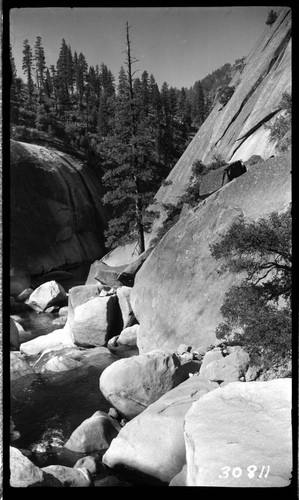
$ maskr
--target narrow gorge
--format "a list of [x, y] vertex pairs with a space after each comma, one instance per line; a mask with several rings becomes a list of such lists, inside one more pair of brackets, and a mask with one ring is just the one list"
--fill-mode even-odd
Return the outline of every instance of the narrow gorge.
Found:
[[[285, 95], [291, 95], [291, 8], [279, 8], [277, 19], [267, 27], [229, 84], [235, 90], [225, 105], [218, 101], [156, 193], [152, 208], [157, 216], [145, 239], [147, 249], [138, 256], [135, 242], [108, 248], [104, 234], [112, 214], [103, 201], [102, 169], [93, 169], [79, 152], [47, 141], [34, 143], [11, 140], [10, 159], [10, 376], [10, 486], [17, 488], [36, 486], [66, 487], [117, 486], [284, 488], [287, 494], [294, 475], [292, 459], [292, 361], [289, 349], [281, 355], [286, 328], [279, 314], [287, 309], [287, 277], [283, 283], [278, 306], [274, 294], [277, 281], [261, 258], [262, 279], [258, 274], [255, 285], [270, 281], [271, 300], [264, 304], [277, 320], [268, 345], [261, 343], [266, 362], [260, 362], [242, 339], [248, 325], [232, 324], [233, 336], [219, 334], [219, 326], [224, 320], [224, 303], [233, 287], [247, 286], [245, 265], [251, 258], [243, 240], [239, 269], [225, 268], [225, 251], [217, 260], [215, 251], [235, 224], [242, 223], [244, 228], [265, 228], [256, 236], [261, 245], [267, 235], [270, 244], [276, 243], [280, 251], [269, 250], [271, 258], [279, 266], [288, 262], [290, 242], [288, 220], [292, 199], [291, 173], [292, 169], [290, 128], [276, 141], [270, 136], [277, 119], [287, 116], [281, 103]], [[224, 169], [239, 161], [243, 172], [224, 182]], [[197, 205], [185, 202], [189, 186], [196, 186]], [[178, 209], [177, 217], [167, 227], [169, 207]], [[277, 344], [278, 354], [267, 362], [266, 353]], [[195, 180], [194, 167], [195, 163], [205, 167]], [[226, 315], [234, 322], [235, 302]], [[222, 159], [223, 163], [209, 168], [215, 158]], [[282, 240], [277, 243], [275, 230], [281, 231]], [[261, 314], [254, 324], [260, 333]], [[254, 311], [254, 297], [247, 307]]]

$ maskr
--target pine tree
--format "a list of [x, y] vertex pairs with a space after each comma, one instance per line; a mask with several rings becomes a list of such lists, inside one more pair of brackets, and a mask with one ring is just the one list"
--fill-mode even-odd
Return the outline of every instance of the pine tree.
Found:
[[101, 137], [106, 137], [112, 133], [114, 128], [115, 102], [115, 95], [114, 78], [110, 70], [102, 63], [100, 72], [98, 77], [100, 84], [100, 95], [98, 117], [97, 127]]
[[204, 95], [201, 83], [202, 82], [198, 81], [194, 84], [193, 88], [192, 109], [191, 118], [192, 116], [192, 124], [196, 127], [200, 127], [202, 124], [205, 118], [205, 102]]
[[44, 86], [45, 92], [47, 97], [50, 98], [52, 94], [53, 90], [52, 78], [51, 77], [50, 73], [49, 68], [46, 68], [46, 72]]
[[65, 39], [62, 39], [62, 42], [59, 55], [56, 66], [56, 70], [57, 94], [58, 100], [62, 114], [68, 109], [69, 103], [69, 79], [68, 81], [69, 76], [68, 67], [69, 51]]
[[50, 67], [51, 79], [52, 87], [52, 91], [54, 96], [55, 106], [55, 110], [57, 114], [58, 108], [58, 88], [57, 73], [54, 65], [51, 65]]
[[78, 57], [78, 59], [75, 76], [76, 80], [76, 85], [79, 98], [79, 103], [80, 109], [82, 112], [83, 106], [83, 101], [84, 89], [86, 82], [88, 67], [85, 57], [81, 52]]
[[32, 104], [33, 96], [33, 92], [34, 86], [32, 77], [33, 67], [33, 59], [32, 50], [29, 44], [29, 43], [28, 39], [25, 39], [23, 43], [23, 53], [22, 68], [27, 77], [27, 86], [28, 100], [30, 107]]
[[14, 58], [12, 52], [12, 48], [10, 44], [10, 66], [11, 72], [10, 95], [10, 123], [18, 125], [19, 121], [19, 111], [21, 104], [21, 93], [22, 83], [21, 79], [17, 77], [17, 72]]
[[74, 63], [72, 55], [71, 47], [72, 46], [68, 45], [67, 54], [67, 65], [66, 63], [67, 69], [67, 80], [68, 86], [70, 90], [72, 95], [73, 95], [74, 90], [75, 74], [74, 67]]
[[[149, 229], [151, 221], [149, 216], [146, 212], [146, 208], [152, 199], [157, 187], [156, 180], [155, 164], [152, 160], [151, 151], [154, 142], [146, 122], [141, 119], [139, 95], [135, 95], [136, 88], [133, 68], [133, 64], [138, 61], [131, 54], [131, 42], [129, 34], [129, 27], [127, 22], [126, 27], [126, 72], [122, 66], [120, 71], [116, 102], [115, 123], [114, 136], [108, 139], [106, 152], [109, 156], [109, 167], [103, 178], [107, 191], [104, 197], [103, 201], [113, 207], [114, 216], [109, 222], [109, 227], [106, 234], [108, 247], [137, 239], [140, 254], [145, 250], [144, 232]], [[136, 87], [140, 87], [138, 81]]]
[[45, 56], [44, 49], [42, 45], [41, 37], [37, 36], [35, 44], [35, 53], [34, 57], [36, 73], [36, 81], [37, 87], [39, 91], [39, 100], [40, 104], [42, 101], [42, 97], [44, 89], [44, 82], [45, 78], [44, 75], [46, 67], [45, 60]]

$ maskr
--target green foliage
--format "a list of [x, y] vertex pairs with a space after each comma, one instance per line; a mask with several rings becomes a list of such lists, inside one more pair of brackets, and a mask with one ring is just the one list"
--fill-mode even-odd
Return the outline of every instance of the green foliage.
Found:
[[221, 167], [226, 165], [227, 163], [221, 154], [222, 153], [215, 152], [212, 157], [212, 162], [208, 164], [206, 168], [206, 172], [210, 170], [216, 170]]
[[235, 87], [233, 86], [226, 85], [219, 90], [218, 95], [218, 99], [221, 104], [225, 105], [229, 100], [232, 96], [235, 90]]
[[292, 115], [292, 97], [290, 93], [285, 92], [282, 96], [279, 106], [285, 113], [277, 117], [272, 125], [265, 124], [264, 127], [270, 130], [270, 134], [269, 139], [270, 142], [276, 142], [278, 150], [281, 151], [287, 150], [291, 143], [291, 137]]
[[266, 21], [266, 25], [267, 25], [271, 26], [276, 20], [278, 16], [276, 12], [271, 9], [271, 10], [268, 15], [268, 17]]
[[23, 125], [21, 125], [14, 127], [11, 134], [11, 138], [15, 140], [26, 142], [32, 142], [36, 141], [39, 137], [39, 134], [37, 129], [33, 128], [29, 128]]
[[203, 164], [201, 160], [195, 160], [193, 163], [191, 171], [193, 177], [197, 178], [198, 177], [205, 174], [208, 170], [208, 168]]
[[226, 294], [221, 310], [224, 321], [218, 327], [216, 331], [217, 338], [225, 338], [232, 339], [245, 346], [254, 361], [262, 363], [272, 363], [280, 357], [285, 358], [290, 356], [291, 346], [291, 310], [290, 305], [292, 272], [291, 261], [291, 207], [284, 213], [280, 214], [273, 212], [267, 219], [262, 218], [255, 222], [245, 222], [243, 216], [233, 223], [229, 230], [220, 241], [211, 247], [211, 252], [215, 259], [224, 260], [218, 272], [230, 271], [237, 273], [244, 273], [245, 278], [239, 286], [232, 287]]
[[222, 316], [226, 319], [216, 328], [216, 335], [217, 339], [230, 338], [231, 333], [234, 342], [243, 345], [250, 355], [252, 364], [272, 363], [277, 360], [289, 357], [291, 353], [291, 328], [292, 324], [291, 317], [291, 310], [289, 306], [280, 308], [266, 300], [262, 288], [247, 283], [240, 286], [234, 286], [226, 293], [223, 305], [221, 309]]

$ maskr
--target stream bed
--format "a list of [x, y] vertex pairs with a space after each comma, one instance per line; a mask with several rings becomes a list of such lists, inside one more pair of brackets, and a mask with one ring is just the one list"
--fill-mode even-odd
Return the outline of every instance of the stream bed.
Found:
[[[111, 406], [101, 393], [99, 387], [99, 378], [101, 373], [112, 362], [109, 354], [101, 357], [95, 366], [85, 365], [69, 371], [54, 373], [41, 373], [31, 374], [12, 381], [10, 392], [10, 414], [14, 424], [16, 433], [12, 444], [26, 453], [31, 461], [41, 468], [50, 465], [64, 465], [71, 467], [81, 458], [85, 455], [93, 455], [93, 453], [74, 453], [62, 447], [74, 430], [86, 419], [90, 417], [98, 410], [107, 412]], [[27, 312], [18, 314], [22, 319], [22, 324], [25, 330], [30, 330], [32, 334], [37, 336], [46, 334], [62, 326], [52, 325], [57, 314]], [[125, 479], [106, 467], [99, 476], [94, 477], [95, 486], [101, 486], [101, 479], [110, 475], [117, 477], [129, 486], [145, 484], [138, 478]], [[118, 358], [136, 355], [138, 351], [130, 349], [124, 349], [117, 354]], [[34, 363], [39, 356], [29, 359], [30, 364]], [[97, 456], [102, 456], [105, 452], [96, 452]], [[151, 484], [150, 480], [145, 483]]]

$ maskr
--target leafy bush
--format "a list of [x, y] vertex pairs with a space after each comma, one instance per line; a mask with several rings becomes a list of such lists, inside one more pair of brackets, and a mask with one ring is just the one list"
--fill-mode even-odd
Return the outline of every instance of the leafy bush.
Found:
[[210, 170], [215, 170], [221, 167], [226, 165], [227, 163], [221, 154], [222, 153], [215, 152], [212, 157], [212, 162], [208, 164], [206, 168], [206, 172]]
[[267, 25], [271, 26], [276, 20], [278, 16], [276, 12], [272, 10], [269, 13], [268, 17], [266, 21], [266, 25]]
[[[272, 125], [265, 124], [264, 127], [270, 130], [270, 134], [269, 139], [270, 142], [277, 142], [278, 150], [285, 151], [291, 143], [291, 136], [292, 110], [292, 98], [291, 94], [287, 93], [283, 93], [279, 106], [285, 113], [278, 116]], [[289, 135], [289, 140], [285, 141], [285, 144], [283, 144], [283, 140]]]
[[219, 102], [224, 105], [227, 103], [232, 96], [235, 90], [235, 88], [236, 87], [227, 85], [223, 87], [220, 90], [218, 97]]
[[242, 217], [233, 223], [228, 232], [222, 237], [221, 241], [211, 246], [211, 253], [217, 259], [225, 259], [218, 272], [244, 272], [246, 277], [240, 285], [232, 287], [226, 294], [221, 310], [224, 320], [216, 329], [216, 337], [236, 341], [245, 346], [251, 356], [251, 362], [270, 365], [280, 359], [290, 358], [291, 348], [291, 309], [290, 305], [291, 289], [291, 206], [286, 213], [280, 214], [274, 212], [267, 219], [262, 218], [256, 222], [250, 222], [246, 223]]

